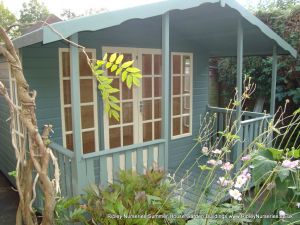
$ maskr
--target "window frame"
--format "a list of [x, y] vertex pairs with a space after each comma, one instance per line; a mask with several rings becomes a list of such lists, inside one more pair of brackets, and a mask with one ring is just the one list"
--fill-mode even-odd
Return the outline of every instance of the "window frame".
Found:
[[[92, 77], [82, 76], [79, 75], [80, 82], [82, 80], [92, 80], [94, 88], [93, 93], [93, 102], [83, 103], [80, 100], [80, 119], [79, 117], [80, 126], [81, 150], [82, 155], [100, 151], [99, 150], [99, 138], [98, 115], [98, 102], [97, 83], [93, 76]], [[67, 149], [66, 135], [73, 134], [73, 129], [70, 131], [66, 131], [65, 114], [65, 108], [70, 108], [72, 111], [72, 98], [71, 100], [71, 104], [64, 104], [64, 97], [63, 80], [70, 80], [70, 91], [71, 89], [71, 73], [69, 77], [64, 77], [63, 70], [63, 60], [62, 56], [64, 52], [70, 52], [70, 48], [59, 48], [59, 69], [60, 91], [60, 100], [62, 131], [63, 146]], [[81, 106], [93, 106], [94, 120], [94, 128], [82, 128], [81, 113]], [[89, 132], [94, 130], [95, 142], [95, 151], [86, 153], [83, 152], [83, 140], [82, 136], [84, 132]], [[92, 54], [92, 58], [95, 59], [96, 57], [96, 49], [92, 49], [88, 48], [90, 49], [85, 49], [86, 52]], [[71, 72], [71, 64], [70, 66], [70, 74]], [[80, 49], [79, 53], [83, 51]], [[80, 95], [80, 88], [79, 90], [79, 97]], [[79, 70], [80, 73], [80, 67]]]
[[[171, 66], [170, 64], [171, 70], [171, 85], [170, 89], [171, 107], [170, 119], [171, 127], [170, 134], [171, 132], [171, 140], [192, 136], [192, 132], [193, 132], [192, 128], [193, 114], [193, 75], [194, 71], [193, 64], [193, 53], [189, 52], [171, 52]], [[180, 74], [176, 74], [175, 77], [180, 77], [180, 93], [176, 95], [173, 95], [173, 76], [174, 78], [173, 69], [173, 56], [176, 55], [180, 55], [181, 65], [181, 69]], [[185, 83], [183, 81], [186, 75], [185, 75], [184, 71], [183, 58], [185, 56], [189, 56], [190, 58], [190, 72], [189, 70], [190, 81], [189, 86], [190, 84], [190, 93], [188, 94], [184, 94], [184, 91], [186, 87], [183, 83]], [[180, 99], [180, 112], [179, 114], [174, 116], [173, 113], [173, 98], [175, 97], [179, 97]], [[178, 135], [174, 135], [173, 132], [173, 119], [175, 119], [176, 118], [180, 118], [180, 134]], [[183, 107], [186, 103], [186, 101], [183, 105], [183, 100], [185, 96], [189, 96], [190, 98], [190, 106], [189, 108], [190, 112], [185, 114], [183, 114]], [[182, 133], [182, 130], [183, 118], [189, 116], [189, 132], [187, 133]]]

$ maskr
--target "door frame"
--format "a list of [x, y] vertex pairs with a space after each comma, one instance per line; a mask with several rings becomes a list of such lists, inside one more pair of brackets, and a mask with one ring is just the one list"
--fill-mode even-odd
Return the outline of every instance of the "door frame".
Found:
[[[134, 136], [133, 145], [143, 143], [143, 126], [142, 113], [140, 110], [140, 103], [142, 100], [143, 86], [141, 81], [140, 87], [133, 86], [133, 122]], [[106, 52], [117, 53], [127, 53], [132, 54], [134, 62], [134, 66], [138, 68], [142, 68], [142, 54], [162, 54], [162, 49], [142, 48], [126, 47], [106, 46], [102, 46], [102, 57]], [[109, 120], [108, 116], [105, 112], [103, 115], [104, 133], [104, 146], [106, 150], [110, 149], [109, 144]], [[152, 63], [152, 69], [154, 75], [154, 63]], [[152, 84], [152, 92], [153, 94], [154, 84]], [[163, 102], [163, 97], [161, 97], [161, 105]], [[161, 75], [163, 78], [163, 70]], [[153, 116], [151, 121], [154, 121]], [[154, 97], [152, 94], [152, 100]], [[161, 117], [161, 122], [163, 119]], [[124, 147], [123, 145], [119, 147]], [[120, 134], [122, 135], [122, 131]], [[163, 86], [162, 89], [163, 91]], [[121, 99], [121, 94], [120, 97]], [[103, 107], [104, 109], [104, 104]]]

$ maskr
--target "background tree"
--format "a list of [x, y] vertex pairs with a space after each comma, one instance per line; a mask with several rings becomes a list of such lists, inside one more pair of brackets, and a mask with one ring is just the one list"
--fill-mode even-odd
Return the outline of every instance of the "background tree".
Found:
[[42, 21], [49, 15], [49, 12], [47, 8], [44, 4], [45, 3], [40, 3], [39, 0], [30, 0], [28, 4], [27, 3], [23, 3], [22, 8], [20, 11], [20, 16], [19, 23], [24, 24], [31, 24], [35, 22]]
[[[16, 23], [17, 21], [17, 19], [13, 13], [12, 13], [4, 6], [3, 2], [0, 2], [0, 24], [2, 27], [6, 27], [11, 26], [11, 25]], [[15, 37], [18, 36], [18, 32], [14, 29], [11, 29], [9, 32], [9, 36], [11, 37]]]

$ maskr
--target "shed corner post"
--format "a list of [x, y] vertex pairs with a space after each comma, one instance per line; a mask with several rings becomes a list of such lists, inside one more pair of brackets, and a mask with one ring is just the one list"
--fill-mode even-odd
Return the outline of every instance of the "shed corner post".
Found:
[[241, 19], [238, 20], [237, 29], [237, 81], [237, 98], [238, 104], [236, 107], [236, 127], [237, 135], [241, 138], [237, 142], [233, 149], [233, 153], [232, 154], [234, 163], [235, 161], [236, 163], [236, 171], [238, 171], [241, 167], [241, 162], [242, 161], [238, 160], [242, 153], [242, 152], [243, 130], [241, 125], [242, 115], [242, 98], [243, 86], [242, 88], [243, 82], [243, 55], [244, 35], [243, 28]]
[[163, 123], [162, 130], [163, 136], [165, 140], [164, 159], [164, 163], [165, 163], [164, 167], [167, 172], [168, 168], [168, 153], [169, 131], [169, 124], [170, 116], [169, 112], [170, 98], [170, 44], [169, 40], [170, 36], [170, 17], [169, 12], [166, 12], [166, 13], [162, 15], [162, 68], [163, 80], [162, 84], [163, 92], [163, 116], [162, 125]]
[[[76, 195], [81, 194], [85, 185], [83, 178], [86, 177], [84, 173], [85, 171], [83, 166], [84, 164], [82, 157], [82, 146], [80, 116], [81, 118], [80, 107], [80, 88], [79, 65], [79, 51], [78, 47], [70, 43], [70, 58], [71, 80], [71, 102], [72, 100], [71, 107], [72, 117], [73, 137], [73, 141], [74, 159], [72, 163], [72, 175], [73, 183], [72, 181], [73, 189], [73, 194]], [[74, 34], [70, 37], [70, 41], [76, 44], [78, 43], [78, 34]]]

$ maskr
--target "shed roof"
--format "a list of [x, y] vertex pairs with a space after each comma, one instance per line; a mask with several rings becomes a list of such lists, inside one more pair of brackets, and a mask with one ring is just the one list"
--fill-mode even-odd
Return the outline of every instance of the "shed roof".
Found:
[[[68, 37], [76, 33], [84, 31], [95, 31], [119, 25], [129, 20], [136, 19], [146, 19], [152, 17], [161, 15], [167, 12], [170, 12], [172, 23], [172, 16], [179, 21], [183, 21], [188, 17], [178, 11], [188, 11], [197, 19], [190, 20], [189, 31], [194, 32], [194, 37], [198, 37], [201, 42], [204, 42], [204, 46], [213, 45], [219, 46], [221, 39], [223, 44], [231, 41], [236, 38], [236, 28], [226, 31], [219, 28], [226, 27], [226, 19], [232, 23], [232, 19], [242, 18], [245, 28], [245, 37], [252, 36], [248, 41], [249, 47], [245, 49], [248, 55], [272, 55], [272, 47], [275, 42], [278, 46], [279, 54], [290, 54], [295, 58], [298, 52], [289, 44], [262, 22], [234, 0], [166, 0], [159, 2], [140, 6], [126, 9], [102, 13], [85, 17], [81, 17], [66, 21], [59, 22], [39, 29], [14, 40], [14, 44], [19, 48], [40, 42], [45, 44], [60, 40], [64, 37]], [[209, 48], [210, 56], [229, 56], [235, 54], [233, 50], [226, 52], [226, 46], [220, 46], [220, 52]], [[211, 31], [207, 28], [219, 24], [218, 33], [206, 33], [206, 40], [202, 32], [195, 33], [198, 27]], [[203, 8], [206, 7], [206, 18], [204, 23], [199, 11], [189, 11], [190, 10]], [[223, 18], [219, 15], [212, 14], [215, 8], [223, 8], [218, 11], [219, 14], [223, 12], [227, 13], [227, 18]], [[188, 27], [183, 24], [180, 28], [182, 32], [189, 32], [185, 29]], [[219, 21], [214, 21], [214, 17], [220, 17]], [[227, 45], [232, 48], [231, 44]]]

